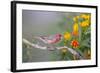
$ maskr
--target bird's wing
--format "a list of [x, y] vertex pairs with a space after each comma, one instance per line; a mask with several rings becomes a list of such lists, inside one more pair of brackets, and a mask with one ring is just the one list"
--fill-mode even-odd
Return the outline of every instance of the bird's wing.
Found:
[[44, 39], [40, 37], [34, 37], [34, 39], [38, 42], [45, 44], [47, 44], [47, 41]]
[[56, 36], [54, 35], [52, 35], [47, 38], [48, 40], [52, 40], [56, 38]]

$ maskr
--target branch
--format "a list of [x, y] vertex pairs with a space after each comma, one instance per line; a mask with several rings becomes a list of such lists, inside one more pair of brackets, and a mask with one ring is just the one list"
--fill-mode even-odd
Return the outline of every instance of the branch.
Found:
[[[41, 46], [37, 44], [34, 44], [25, 39], [22, 39], [23, 43], [24, 43], [31, 46], [35, 48], [38, 48], [44, 50], [48, 49], [48, 46]], [[53, 48], [59, 49], [66, 48], [71, 54], [75, 55], [81, 59], [83, 59], [83, 57], [79, 54], [81, 53], [79, 53], [73, 49], [66, 46], [62, 46], [64, 47], [55, 47]]]
[[23, 43], [24, 43], [31, 46], [35, 48], [40, 48], [38, 49], [46, 50], [48, 48], [44, 46], [45, 47], [35, 44], [34, 44], [25, 39], [22, 39]]

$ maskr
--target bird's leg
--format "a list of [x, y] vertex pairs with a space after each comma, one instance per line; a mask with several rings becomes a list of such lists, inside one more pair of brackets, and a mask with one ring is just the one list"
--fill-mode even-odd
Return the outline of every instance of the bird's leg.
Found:
[[53, 51], [57, 49], [55, 46], [56, 45], [50, 44], [48, 44], [47, 47], [48, 50]]

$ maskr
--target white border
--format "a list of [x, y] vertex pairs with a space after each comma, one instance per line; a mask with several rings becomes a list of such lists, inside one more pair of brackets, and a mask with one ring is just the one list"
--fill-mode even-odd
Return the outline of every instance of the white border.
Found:
[[[17, 4], [17, 13], [16, 15], [17, 19], [16, 23], [17, 21], [17, 49], [16, 47], [17, 51], [17, 57], [16, 55], [17, 64], [17, 70], [28, 69], [32, 69], [45, 68], [60, 67], [65, 67], [78, 66], [93, 65], [95, 65], [96, 61], [95, 63], [96, 59], [95, 61], [96, 53], [95, 55], [96, 51], [95, 49], [96, 43], [95, 44], [96, 39], [95, 41], [96, 35], [95, 37], [96, 33], [95, 34], [96, 26], [95, 28], [96, 24], [96, 20], [95, 22], [96, 17], [95, 19], [96, 15], [95, 17], [96, 10], [92, 8], [85, 8], [73, 7], [69, 7], [65, 6], [67, 7], [53, 6], [37, 5], [20, 4]], [[63, 12], [61, 11], [68, 12], [73, 12], [71, 11], [76, 12], [82, 12], [91, 13], [91, 18], [92, 16], [91, 21], [91, 37], [92, 35], [91, 39], [91, 43], [92, 41], [91, 45], [92, 49], [91, 48], [91, 53], [92, 57], [91, 55], [91, 60], [87, 60], [71, 61], [65, 61], [49, 62], [39, 62], [39, 63], [37, 62], [33, 63], [35, 62], [31, 63], [22, 63], [22, 9], [31, 10], [44, 10], [48, 11], [46, 10], [51, 11], [59, 11]]]

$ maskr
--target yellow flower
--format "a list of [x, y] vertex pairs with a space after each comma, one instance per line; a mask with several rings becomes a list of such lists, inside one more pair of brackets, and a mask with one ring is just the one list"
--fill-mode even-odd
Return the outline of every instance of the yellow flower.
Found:
[[77, 36], [78, 36], [79, 33], [78, 30], [79, 32], [78, 25], [76, 22], [73, 26], [73, 30], [72, 35]]
[[73, 31], [76, 32], [78, 31], [78, 24], [76, 22], [73, 26]]
[[74, 22], [77, 22], [79, 18], [79, 16], [75, 16], [73, 19]]
[[89, 24], [89, 20], [86, 20], [80, 23], [81, 27], [85, 27], [89, 26], [90, 22]]
[[64, 38], [65, 40], [69, 40], [71, 38], [71, 34], [69, 32], [65, 32], [64, 34]]
[[80, 16], [81, 18], [89, 20], [90, 18], [90, 14], [81, 14]]

